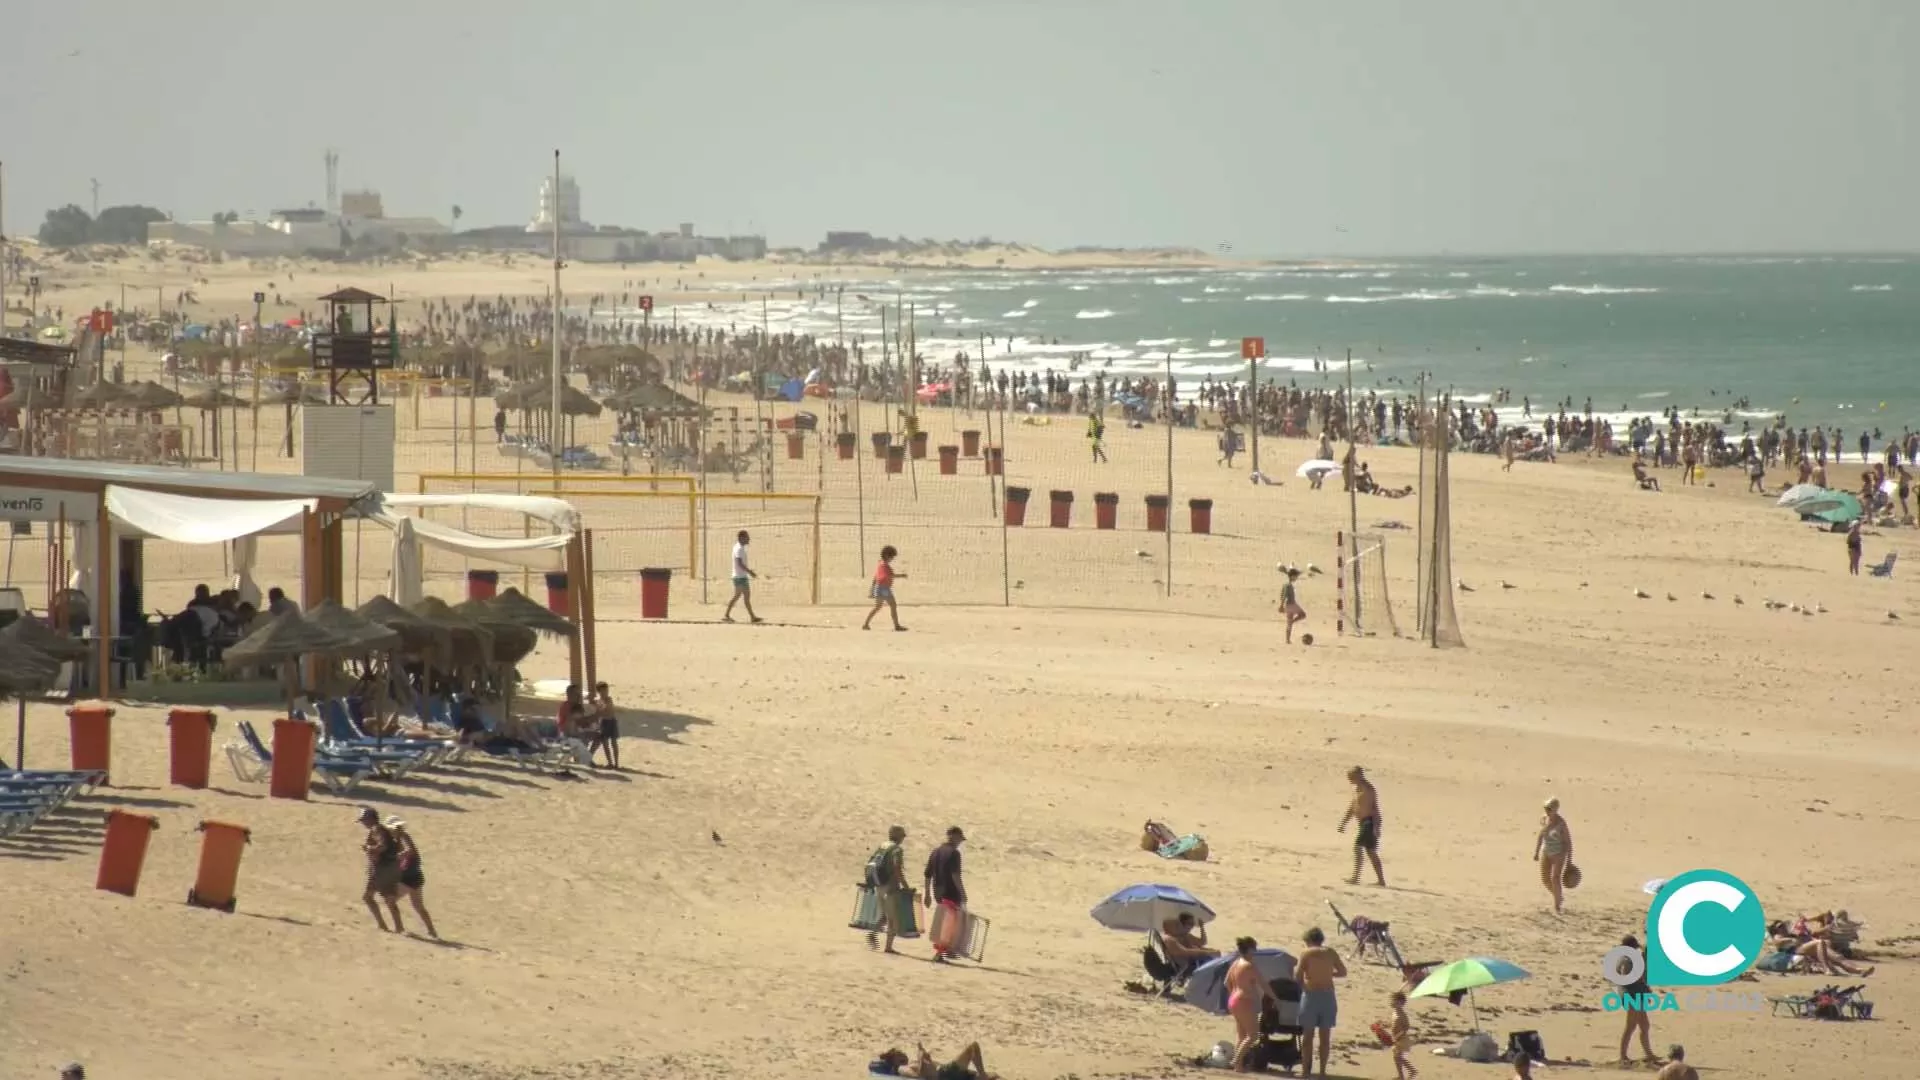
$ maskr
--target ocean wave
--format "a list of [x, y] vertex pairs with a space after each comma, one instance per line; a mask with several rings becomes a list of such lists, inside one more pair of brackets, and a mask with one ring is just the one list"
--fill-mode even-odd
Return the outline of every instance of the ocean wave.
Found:
[[1460, 294], [1448, 291], [1416, 290], [1415, 291], [1382, 295], [1349, 296], [1336, 294], [1327, 296], [1324, 302], [1335, 303], [1378, 303], [1409, 300], [1416, 301], [1446, 301], [1460, 298]]
[[1220, 286], [1205, 286], [1203, 291], [1210, 294], [1217, 293], [1223, 293], [1233, 291], [1230, 287]]
[[1153, 284], [1159, 286], [1168, 286], [1192, 284], [1198, 279], [1189, 276], [1187, 277], [1156, 277], [1151, 280]]
[[1112, 317], [1116, 312], [1106, 309], [1095, 309], [1093, 310], [1081, 310], [1076, 313], [1075, 318], [1084, 320], [1101, 319]]
[[1153, 347], [1177, 344], [1186, 339], [1174, 337], [1176, 338], [1146, 339], [1137, 340], [1135, 344], [1142, 347]]
[[1031, 313], [1026, 309], [1017, 309], [1003, 313], [1003, 318], [1020, 318], [1025, 317]]
[[1636, 400], [1650, 400], [1667, 398], [1671, 396], [1670, 391], [1651, 391], [1635, 395]]
[[1872, 285], [1854, 285], [1850, 287], [1850, 291], [1862, 293], [1884, 293], [1894, 291], [1892, 285], [1888, 284], [1874, 284]]
[[1203, 297], [1182, 296], [1178, 298], [1180, 303], [1193, 303], [1212, 302]]
[[1069, 289], [1073, 291], [1088, 291], [1091, 287], [1090, 285], [1082, 284], [1073, 284], [1068, 286]]
[[1626, 295], [1659, 293], [1660, 289], [1653, 287], [1627, 286], [1554, 284], [1547, 291], [1554, 293], [1582, 295]]
[[1247, 295], [1243, 299], [1250, 302], [1273, 302], [1304, 301], [1309, 299], [1308, 294], [1294, 293], [1286, 294], [1255, 294]]
[[1038, 306], [1042, 302], [1036, 298], [1030, 298], [1023, 302], [1022, 307], [1026, 309], [1030, 309]]

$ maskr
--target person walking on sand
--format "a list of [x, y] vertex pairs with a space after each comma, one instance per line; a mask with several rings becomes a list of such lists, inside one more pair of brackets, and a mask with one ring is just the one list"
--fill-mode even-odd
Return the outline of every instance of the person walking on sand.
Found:
[[868, 630], [873, 619], [883, 608], [888, 609], [895, 631], [903, 631], [907, 629], [900, 623], [893, 588], [895, 578], [905, 578], [907, 574], [895, 572], [891, 563], [897, 556], [897, 549], [890, 545], [882, 547], [870, 590], [874, 605], [863, 623], [862, 630]]
[[1862, 519], [1856, 518], [1850, 525], [1846, 535], [1846, 545], [1848, 556], [1849, 573], [1854, 576], [1859, 576], [1862, 554]]
[[1299, 603], [1297, 596], [1297, 580], [1301, 573], [1296, 567], [1287, 567], [1286, 572], [1287, 581], [1282, 586], [1279, 609], [1285, 620], [1285, 642], [1291, 644], [1294, 625], [1306, 619], [1306, 613]]
[[595, 750], [604, 750], [609, 768], [619, 770], [619, 722], [616, 707], [611, 697], [609, 685], [603, 681], [595, 684], [592, 694], [591, 706], [597, 721], [597, 736], [589, 752], [590, 760]]
[[425, 926], [430, 937], [438, 941], [439, 937], [424, 903], [424, 873], [419, 850], [407, 828], [406, 822], [396, 816], [387, 818], [385, 825], [393, 836], [399, 848], [401, 869], [399, 877], [398, 892], [411, 902], [413, 909]]
[[1348, 973], [1338, 952], [1324, 945], [1324, 933], [1316, 927], [1308, 930], [1301, 938], [1306, 946], [1298, 959], [1295, 976], [1301, 987], [1299, 1023], [1302, 1033], [1301, 1059], [1304, 1078], [1313, 1076], [1313, 1056], [1316, 1032], [1318, 1036], [1319, 1075], [1326, 1078], [1332, 1032], [1337, 1022], [1337, 1002], [1334, 979], [1346, 977]]
[[[1631, 1067], [1633, 1063], [1629, 1056], [1629, 1049], [1632, 1040], [1637, 1031], [1643, 1056], [1642, 1063], [1657, 1064], [1659, 1059], [1652, 1050], [1650, 1039], [1651, 1028], [1649, 1007], [1652, 991], [1643, 966], [1640, 976], [1633, 982], [1620, 988], [1620, 996], [1624, 1004], [1625, 1026], [1620, 1038], [1618, 1063], [1623, 1067]], [[1620, 945], [1637, 951], [1641, 950], [1641, 945], [1636, 935], [1628, 934], [1621, 939]], [[1620, 966], [1624, 967], [1631, 961], [1623, 961]]]
[[1235, 1023], [1236, 1036], [1233, 1069], [1237, 1072], [1252, 1072], [1251, 1054], [1260, 1041], [1259, 1020], [1267, 1000], [1274, 997], [1271, 986], [1259, 971], [1255, 957], [1257, 942], [1252, 937], [1242, 937], [1236, 940], [1236, 957], [1230, 963], [1224, 980], [1227, 991], [1227, 1008]]
[[[904, 874], [904, 850], [902, 845], [908, 833], [903, 826], [895, 825], [888, 830], [888, 842], [870, 857], [867, 868], [867, 884], [874, 889], [877, 910], [885, 936], [883, 951], [888, 954], [896, 954], [894, 946], [898, 928], [895, 924], [894, 913], [902, 895], [909, 888]], [[867, 938], [869, 948], [880, 948], [878, 931], [869, 931]]]
[[947, 829], [946, 842], [930, 852], [924, 871], [925, 905], [931, 908], [937, 904], [940, 924], [933, 928], [934, 961], [941, 963], [948, 962], [950, 946], [960, 933], [958, 921], [963, 919], [967, 900], [962, 873], [961, 844], [967, 839], [959, 826]]
[[1096, 406], [1096, 411], [1090, 412], [1087, 435], [1092, 448], [1092, 462], [1097, 463], [1104, 463], [1108, 461], [1107, 455], [1104, 449], [1104, 420], [1098, 411]]
[[1573, 844], [1569, 826], [1560, 813], [1560, 801], [1556, 798], [1549, 798], [1544, 804], [1544, 817], [1537, 835], [1534, 856], [1538, 862], [1542, 883], [1552, 896], [1554, 914], [1561, 914], [1563, 909], [1564, 876], [1572, 858]]
[[[367, 865], [366, 887], [362, 899], [373, 914], [380, 929], [401, 934], [404, 930], [397, 902], [402, 875], [401, 848], [397, 838], [372, 807], [362, 807], [357, 820], [367, 831], [361, 848]], [[393, 920], [390, 928], [380, 909], [380, 901], [385, 902]]]
[[757, 579], [757, 573], [748, 566], [748, 548], [751, 540], [748, 531], [740, 530], [732, 550], [732, 582], [734, 591], [723, 614], [722, 622], [733, 623], [732, 613], [735, 604], [743, 602], [751, 623], [759, 624], [763, 621], [754, 611], [751, 599], [751, 582]]
[[1404, 991], [1395, 991], [1390, 996], [1390, 1005], [1393, 1015], [1389, 1033], [1392, 1039], [1392, 1056], [1396, 1071], [1396, 1080], [1416, 1080], [1418, 1072], [1408, 1058], [1412, 1045], [1410, 1021], [1406, 1011], [1407, 996]]
[[1347, 778], [1354, 788], [1347, 811], [1338, 828], [1343, 835], [1349, 823], [1356, 823], [1357, 829], [1353, 845], [1353, 870], [1346, 883], [1357, 886], [1364, 861], [1370, 861], [1378, 887], [1385, 887], [1383, 868], [1377, 852], [1382, 822], [1377, 791], [1360, 766], [1355, 766], [1348, 771]]

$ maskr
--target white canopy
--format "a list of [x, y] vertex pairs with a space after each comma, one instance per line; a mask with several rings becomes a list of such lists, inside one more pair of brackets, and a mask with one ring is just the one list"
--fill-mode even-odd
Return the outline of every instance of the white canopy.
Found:
[[[564, 500], [548, 497], [493, 494], [408, 495], [388, 493], [375, 520], [396, 531], [396, 566], [405, 546], [414, 565], [419, 565], [417, 550], [421, 545], [437, 548], [468, 558], [543, 571], [565, 571], [566, 550], [580, 524], [580, 513]], [[546, 523], [559, 532], [543, 536], [521, 537], [496, 537], [473, 533], [429, 519], [392, 512], [405, 509], [426, 509], [440, 507], [489, 509], [520, 513]], [[393, 585], [397, 593], [406, 582], [396, 577]], [[411, 534], [404, 538], [398, 535], [403, 522]]]
[[182, 496], [111, 485], [105, 488], [106, 505], [117, 536], [157, 539], [188, 544], [214, 544], [265, 533], [298, 532], [304, 513], [316, 509], [317, 500], [235, 500]]
[[389, 493], [382, 496], [383, 506], [392, 509], [420, 509], [445, 507], [487, 509], [521, 513], [546, 522], [561, 532], [570, 533], [579, 531], [581, 524], [579, 512], [566, 501], [552, 497], [496, 494], [470, 494], [416, 495]]

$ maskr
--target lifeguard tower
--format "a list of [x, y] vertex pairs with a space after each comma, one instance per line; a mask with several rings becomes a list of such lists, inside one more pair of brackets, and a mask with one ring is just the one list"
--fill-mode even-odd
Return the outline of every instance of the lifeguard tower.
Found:
[[[391, 316], [390, 299], [350, 286], [320, 298], [329, 307], [326, 327], [311, 334], [312, 369], [326, 373], [330, 402], [336, 405], [379, 405], [379, 372], [395, 368], [398, 357], [398, 338]], [[384, 327], [374, 316], [379, 308], [387, 308]]]

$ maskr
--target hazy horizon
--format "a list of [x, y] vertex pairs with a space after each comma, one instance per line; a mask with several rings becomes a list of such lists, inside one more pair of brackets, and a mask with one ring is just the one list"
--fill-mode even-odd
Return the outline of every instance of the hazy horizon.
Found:
[[713, 5], [575, 0], [566, 18], [485, 18], [436, 0], [400, 7], [344, 0], [322, 14], [248, 10], [207, 20], [116, 0], [76, 0], [9, 13], [0, 29], [14, 45], [6, 78], [19, 103], [0, 112], [6, 233], [31, 237], [49, 208], [92, 205], [146, 203], [190, 221], [232, 209], [247, 217], [324, 201], [323, 151], [339, 151], [341, 190], [379, 189], [389, 215], [448, 218], [457, 203], [462, 228], [527, 223], [558, 146], [589, 222], [662, 230], [690, 220], [703, 235], [763, 231], [775, 247], [813, 247], [830, 228], [945, 240], [984, 237], [1045, 247], [1184, 247], [1248, 258], [1584, 255], [1887, 255], [1920, 252], [1920, 219], [1910, 194], [1920, 157], [1905, 117], [1920, 101], [1920, 81], [1904, 60], [1920, 52], [1920, 7], [1884, 0], [1827, 8], [1799, 2], [1656, 4], [1639, 0], [1594, 10], [1490, 0], [1326, 4], [1215, 0], [1183, 8], [1132, 0], [1016, 8], [987, 0], [967, 11], [865, 0]]

